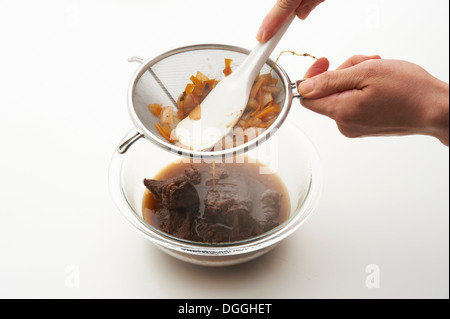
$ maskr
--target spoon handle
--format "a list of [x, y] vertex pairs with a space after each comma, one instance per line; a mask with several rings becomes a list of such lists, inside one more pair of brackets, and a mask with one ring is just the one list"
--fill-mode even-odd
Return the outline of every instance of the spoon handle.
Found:
[[256, 46], [239, 68], [241, 71], [249, 74], [249, 78], [252, 80], [257, 76], [261, 69], [269, 58], [271, 54], [292, 22], [296, 16], [294, 12], [283, 24], [273, 37], [265, 43], [260, 43], [258, 42]]

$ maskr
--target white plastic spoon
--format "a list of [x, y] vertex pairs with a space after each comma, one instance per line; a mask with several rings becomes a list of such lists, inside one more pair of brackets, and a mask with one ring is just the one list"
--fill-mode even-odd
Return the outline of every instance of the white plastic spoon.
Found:
[[203, 150], [212, 148], [226, 135], [230, 132], [241, 117], [247, 105], [252, 86], [256, 77], [274, 49], [295, 17], [295, 14], [289, 17], [278, 31], [270, 40], [263, 44], [258, 43], [254, 49], [238, 68], [226, 78], [220, 81], [200, 105], [201, 111], [200, 119], [194, 120], [188, 116], [179, 123], [175, 130], [176, 136], [180, 143], [194, 150]]

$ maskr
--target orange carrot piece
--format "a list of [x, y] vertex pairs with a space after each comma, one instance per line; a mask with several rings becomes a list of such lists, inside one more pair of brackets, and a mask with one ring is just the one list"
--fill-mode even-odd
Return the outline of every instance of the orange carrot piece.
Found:
[[262, 92], [260, 89], [258, 92], [258, 106], [255, 110], [251, 115], [251, 117], [252, 117], [260, 112], [262, 108]]
[[232, 59], [225, 59], [225, 69], [224, 67], [223, 72], [225, 75], [226, 76], [230, 75], [232, 72], [231, 65]]
[[259, 105], [258, 103], [259, 106], [258, 107], [260, 111], [262, 109], [264, 105], [262, 104], [263, 100], [262, 92], [261, 88], [258, 92], [258, 101]]
[[162, 125], [162, 127], [163, 131], [167, 134], [166, 135], [170, 137], [172, 132], [172, 129], [170, 125], [169, 124], [166, 124]]
[[253, 86], [251, 90], [250, 97], [251, 98], [255, 98], [258, 93], [260, 90], [262, 86], [265, 82], [265, 78], [260, 78]]
[[261, 119], [263, 117], [273, 112], [278, 114], [277, 109], [275, 106], [271, 106], [266, 108], [265, 109], [255, 116], [255, 118]]
[[195, 88], [195, 84], [192, 83], [188, 83], [186, 86], [185, 90], [186, 94], [191, 94]]
[[281, 108], [279, 104], [272, 102], [272, 107], [276, 108], [275, 109], [276, 114], [277, 113], [280, 113], [281, 112]]
[[252, 114], [249, 115], [252, 117], [253, 117], [260, 112], [259, 106]]
[[195, 86], [192, 92], [193, 95], [196, 96], [202, 96], [204, 91], [204, 89], [200, 88], [197, 86]]
[[172, 142], [170, 138], [161, 126], [161, 125], [157, 124], [159, 123], [155, 124], [156, 127], [159, 132], [167, 141]]
[[162, 108], [162, 104], [149, 104], [148, 106], [152, 113], [157, 117], [159, 117], [161, 113]]
[[202, 82], [205, 82], [211, 80], [208, 77], [199, 71], [197, 71], [196, 76], [197, 79]]
[[195, 85], [196, 86], [202, 89], [204, 88], [205, 84], [196, 77], [193, 74], [190, 78], [190, 79]]
[[226, 77], [230, 75], [232, 72], [231, 68], [225, 68], [224, 67], [223, 72]]

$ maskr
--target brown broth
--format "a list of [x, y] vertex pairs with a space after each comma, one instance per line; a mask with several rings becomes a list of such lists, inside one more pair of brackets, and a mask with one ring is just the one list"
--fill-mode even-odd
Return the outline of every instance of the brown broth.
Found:
[[[290, 214], [290, 201], [286, 187], [279, 177], [275, 173], [271, 174], [260, 174], [260, 169], [263, 165], [259, 163], [248, 163], [246, 160], [245, 163], [219, 164], [224, 165], [229, 175], [226, 179], [221, 180], [220, 182], [236, 184], [233, 187], [237, 194], [243, 194], [253, 202], [253, 207], [251, 211], [252, 218], [258, 219], [262, 217], [262, 204], [260, 200], [261, 196], [267, 189], [271, 189], [281, 194], [281, 198], [280, 209], [277, 222], [280, 224], [287, 220]], [[200, 173], [202, 178], [202, 182], [195, 186], [199, 196], [200, 200], [199, 216], [202, 217], [204, 212], [204, 199], [211, 186], [206, 186], [204, 181], [211, 178], [212, 174], [212, 164], [203, 162], [201, 163], [185, 163], [181, 162], [170, 164], [160, 171], [153, 179], [158, 180], [163, 180], [173, 178], [184, 174], [185, 170], [192, 166], [196, 168]], [[144, 220], [155, 227], [159, 229], [159, 221], [156, 213], [161, 209], [160, 203], [147, 188], [143, 197], [142, 211]]]

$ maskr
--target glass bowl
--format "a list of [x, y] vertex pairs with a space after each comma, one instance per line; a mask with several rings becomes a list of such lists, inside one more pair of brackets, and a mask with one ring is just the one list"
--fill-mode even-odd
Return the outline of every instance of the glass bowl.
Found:
[[[275, 172], [285, 185], [290, 199], [290, 216], [284, 223], [262, 235], [246, 240], [227, 243], [214, 244], [188, 241], [176, 238], [157, 229], [145, 221], [142, 215], [142, 200], [146, 189], [143, 184], [143, 179], [153, 177], [169, 164], [180, 160], [180, 156], [159, 147], [144, 138], [137, 139], [124, 152], [120, 149], [120, 145], [136, 136], [136, 130], [130, 131], [120, 143], [112, 158], [109, 173], [110, 190], [114, 201], [123, 217], [128, 221], [131, 226], [165, 252], [181, 260], [198, 265], [211, 266], [224, 266], [233, 265], [249, 261], [267, 252], [300, 227], [313, 211], [318, 201], [322, 184], [321, 168], [316, 150], [304, 133], [287, 117], [285, 123], [278, 129], [274, 130], [268, 140], [262, 141], [254, 148], [246, 153], [247, 157], [255, 160], [269, 168], [265, 173]], [[231, 161], [229, 157], [222, 159], [227, 163]]]

